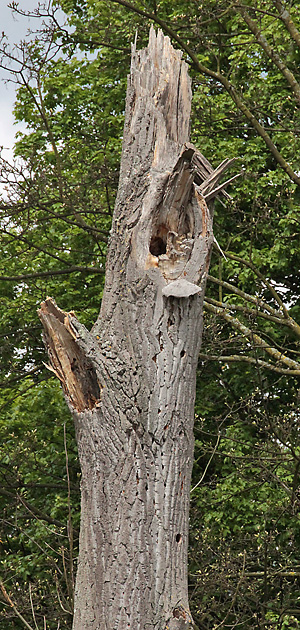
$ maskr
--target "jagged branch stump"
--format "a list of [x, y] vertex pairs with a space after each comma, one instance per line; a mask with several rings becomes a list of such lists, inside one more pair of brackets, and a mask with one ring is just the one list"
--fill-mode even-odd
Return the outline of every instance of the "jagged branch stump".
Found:
[[82, 477], [82, 504], [79, 560], [76, 583], [74, 630], [179, 630], [193, 627], [188, 601], [187, 562], [189, 496], [194, 444], [193, 431], [196, 367], [201, 341], [203, 299], [213, 240], [211, 212], [204, 199], [207, 193], [211, 204], [214, 188], [220, 193], [219, 178], [232, 161], [228, 160], [215, 171], [189, 141], [191, 90], [186, 64], [167, 38], [151, 29], [148, 48], [137, 52], [133, 46], [131, 70], [128, 80], [124, 136], [118, 195], [113, 220], [107, 264], [105, 289], [99, 318], [92, 331], [88, 332], [71, 313], [63, 313], [50, 298], [42, 304], [40, 313], [52, 369], [60, 380], [75, 422]]

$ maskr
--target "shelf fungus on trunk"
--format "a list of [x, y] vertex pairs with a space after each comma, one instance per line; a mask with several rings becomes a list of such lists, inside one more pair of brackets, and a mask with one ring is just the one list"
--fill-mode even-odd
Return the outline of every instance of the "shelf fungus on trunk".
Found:
[[172, 48], [169, 38], [151, 28], [148, 47], [138, 52], [133, 45], [131, 69], [128, 79], [123, 145], [118, 193], [114, 213], [107, 260], [105, 286], [99, 317], [90, 333], [81, 325], [73, 314], [61, 311], [49, 297], [40, 309], [51, 367], [60, 380], [74, 419], [82, 474], [81, 491], [82, 498], [80, 540], [73, 630], [189, 630], [194, 628], [188, 601], [187, 560], [190, 480], [193, 462], [193, 426], [197, 360], [201, 343], [204, 293], [213, 241], [212, 222], [214, 196], [228, 197], [219, 181], [233, 160], [225, 160], [216, 170], [189, 141], [189, 124], [191, 100], [191, 83], [181, 53]]

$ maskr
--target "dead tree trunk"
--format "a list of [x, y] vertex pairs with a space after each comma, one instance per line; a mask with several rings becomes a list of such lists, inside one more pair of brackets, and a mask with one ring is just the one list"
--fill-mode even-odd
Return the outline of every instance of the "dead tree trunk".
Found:
[[88, 332], [71, 313], [63, 313], [50, 298], [42, 304], [40, 314], [45, 330], [45, 339], [52, 367], [60, 380], [75, 421], [82, 476], [82, 505], [79, 560], [76, 584], [74, 630], [179, 630], [193, 627], [188, 601], [187, 578], [188, 517], [190, 483], [193, 460], [193, 425], [196, 365], [201, 341], [203, 299], [213, 239], [211, 217], [204, 197], [211, 199], [219, 178], [229, 161], [213, 172], [208, 162], [188, 143], [191, 90], [186, 64], [181, 59], [181, 53], [173, 49], [168, 38], [151, 30], [148, 48], [139, 52], [133, 47], [131, 71], [128, 80], [125, 128], [118, 195], [114, 214], [107, 265], [105, 290], [99, 318], [92, 331]]

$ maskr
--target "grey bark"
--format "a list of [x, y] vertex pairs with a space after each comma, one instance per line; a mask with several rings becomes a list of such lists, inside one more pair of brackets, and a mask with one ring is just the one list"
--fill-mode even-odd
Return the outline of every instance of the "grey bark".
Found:
[[[63, 313], [50, 298], [42, 304], [40, 314], [45, 330], [45, 340], [53, 370], [60, 379], [75, 422], [82, 477], [82, 495], [79, 564], [77, 573], [73, 630], [181, 630], [193, 627], [188, 601], [187, 562], [189, 497], [194, 444], [193, 427], [196, 369], [202, 331], [202, 306], [213, 238], [211, 213], [205, 201], [205, 190], [210, 197], [229, 161], [212, 176], [212, 167], [189, 142], [191, 90], [186, 64], [167, 38], [151, 29], [148, 48], [138, 52], [133, 45], [131, 70], [128, 81], [124, 135], [119, 186], [108, 253], [105, 289], [99, 317], [92, 331], [88, 332], [71, 313]], [[207, 178], [209, 185], [200, 187]]]

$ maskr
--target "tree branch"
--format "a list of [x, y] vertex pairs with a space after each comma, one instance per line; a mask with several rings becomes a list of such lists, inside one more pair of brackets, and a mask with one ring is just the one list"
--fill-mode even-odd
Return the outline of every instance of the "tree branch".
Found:
[[243, 291], [230, 283], [214, 277], [215, 276], [208, 275], [208, 280], [220, 285], [226, 289], [230, 292], [236, 294], [242, 298], [246, 301], [253, 303], [257, 307], [264, 309], [272, 315], [276, 317], [280, 316], [277, 310], [270, 306], [259, 298], [254, 297], [254, 296]]
[[[271, 284], [255, 266], [251, 261], [248, 261], [231, 253], [226, 251], [226, 256], [231, 259], [241, 263], [251, 269], [263, 283], [268, 289], [275, 300], [281, 308], [284, 314], [287, 319], [291, 319], [287, 310], [279, 295]], [[300, 326], [299, 328], [299, 335], [300, 333]], [[297, 326], [296, 322], [294, 322], [296, 325]]]
[[185, 51], [193, 62], [196, 69], [202, 74], [209, 77], [222, 84], [238, 108], [244, 115], [263, 140], [277, 162], [288, 175], [293, 182], [300, 186], [300, 178], [293, 170], [274, 144], [263, 126], [259, 122], [245, 104], [237, 92], [235, 88], [230, 82], [227, 77], [220, 72], [216, 72], [208, 68], [201, 63], [192, 49], [185, 43], [181, 37], [162, 20], [155, 14], [140, 9], [126, 0], [109, 0], [112, 2], [124, 6], [137, 14], [150, 19], [161, 26], [166, 33], [175, 41], [179, 44], [180, 48]]
[[279, 17], [286, 27], [296, 44], [300, 47], [300, 33], [296, 27], [287, 8], [282, 4], [281, 0], [273, 0], [274, 3], [279, 13]]
[[56, 164], [56, 168], [58, 179], [58, 184], [60, 197], [62, 201], [64, 200], [63, 181], [62, 172], [62, 168], [60, 156], [56, 143], [46, 111], [42, 94], [39, 74], [37, 77], [37, 85], [40, 102], [39, 105], [36, 100], [32, 90], [30, 90], [30, 86], [25, 83], [26, 86], [35, 102], [37, 106], [43, 121], [51, 143], [55, 157]]
[[300, 363], [297, 362], [283, 354], [279, 351], [268, 344], [258, 335], [239, 321], [237, 318], [232, 317], [229, 313], [222, 309], [216, 307], [206, 301], [204, 301], [205, 308], [216, 315], [220, 315], [224, 319], [235, 329], [242, 333], [242, 335], [254, 342], [257, 346], [269, 354], [276, 361], [283, 364], [288, 368], [288, 372], [291, 373], [290, 370], [294, 370], [297, 374], [300, 374]]
[[67, 262], [52, 252], [47, 251], [46, 249], [41, 246], [34, 243], [25, 237], [20, 234], [14, 234], [4, 228], [0, 228], [0, 232], [1, 232], [12, 239], [12, 241], [14, 240], [23, 242], [27, 244], [31, 248], [44, 253], [48, 256], [58, 261], [63, 264], [66, 264]]
[[0, 588], [2, 593], [5, 600], [11, 607], [22, 622], [28, 630], [34, 630], [18, 610], [16, 606], [13, 601], [12, 601], [5, 588], [3, 581], [0, 578]]
[[299, 370], [293, 370], [277, 367], [271, 363], [246, 355], [208, 355], [201, 353], [199, 355], [200, 360], [216, 361], [225, 363], [240, 362], [245, 362], [256, 365], [256, 366], [270, 370], [280, 374], [285, 374], [296, 376], [300, 376], [300, 364], [299, 366]]
[[274, 63], [285, 78], [292, 89], [300, 105], [300, 86], [297, 81], [293, 73], [288, 69], [286, 65], [279, 56], [273, 49], [268, 42], [265, 37], [261, 34], [261, 30], [250, 16], [246, 10], [244, 6], [238, 5], [236, 7], [236, 11], [240, 13], [251, 31], [254, 34], [257, 41], [271, 61]]
[[0, 486], [0, 494], [7, 497], [19, 500], [27, 510], [40, 520], [44, 521], [52, 525], [54, 525], [60, 528], [66, 529], [66, 525], [56, 519], [51, 518], [51, 517], [44, 513], [33, 505], [25, 500], [18, 494], [11, 493]]
[[245, 314], [245, 315], [249, 315], [255, 317], [260, 317], [281, 325], [287, 325], [287, 324], [283, 317], [276, 317], [264, 312], [245, 307], [241, 305], [236, 304], [232, 304], [228, 302], [224, 302], [216, 300], [212, 298], [207, 297], [206, 300], [209, 304], [212, 304], [217, 307], [222, 308], [228, 311], [239, 311]]
[[[282, 313], [277, 311], [261, 300], [243, 292], [232, 285], [214, 277], [208, 275], [208, 279], [235, 293], [247, 301], [250, 301], [263, 308], [269, 312], [271, 316], [268, 316], [260, 311], [254, 311], [251, 309], [246, 309], [250, 314], [254, 314], [287, 326], [300, 338], [300, 326], [289, 314], [289, 312], [275, 289], [271, 284], [255, 266], [252, 262], [241, 258], [227, 251], [225, 256], [246, 266], [252, 270], [267, 288], [282, 310]], [[233, 305], [227, 304], [224, 307], [231, 309], [242, 310]]]
[[104, 269], [95, 268], [78, 266], [72, 266], [65, 269], [57, 270], [51, 270], [42, 272], [37, 272], [26, 274], [22, 274], [14, 276], [8, 276], [0, 275], [0, 280], [7, 281], [20, 281], [35, 278], [53, 276], [73, 273], [77, 271], [86, 273], [97, 274], [104, 274]]

